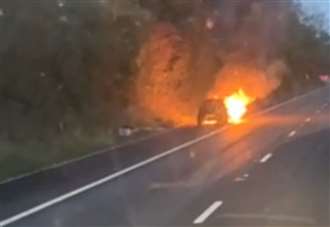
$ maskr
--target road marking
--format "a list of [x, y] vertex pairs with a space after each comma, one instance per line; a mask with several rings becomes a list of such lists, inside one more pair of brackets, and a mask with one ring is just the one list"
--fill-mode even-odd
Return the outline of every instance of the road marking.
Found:
[[[71, 164], [88, 158], [108, 152], [114, 150], [141, 142], [150, 139], [151, 137], [158, 136], [164, 133], [174, 130], [175, 129], [168, 129], [170, 130], [165, 130], [161, 132], [157, 133], [144, 137], [129, 141], [127, 143], [123, 144], [114, 145], [100, 150], [95, 152], [84, 155], [80, 157], [61, 162], [57, 163], [54, 163], [53, 165], [43, 168], [27, 173], [14, 177], [8, 179], [0, 182], [0, 185], [27, 177], [46, 171], [53, 169], [59, 168], [63, 166]], [[262, 115], [280, 107], [288, 104], [292, 102], [300, 99], [320, 91], [321, 90], [326, 89], [324, 88], [319, 88], [308, 92], [308, 93], [297, 96], [285, 101], [269, 107], [253, 115], [254, 116]]]
[[293, 137], [296, 133], [296, 131], [295, 130], [291, 131], [288, 135], [288, 137]]
[[215, 201], [211, 206], [207, 208], [204, 212], [193, 221], [193, 224], [201, 224], [213, 213], [221, 206], [223, 205], [223, 201]]
[[246, 180], [249, 176], [250, 175], [246, 173], [241, 176], [243, 177], [236, 177], [234, 180], [234, 182], [241, 182]]
[[310, 122], [311, 120], [310, 116], [309, 118], [308, 116], [305, 120], [305, 122]]
[[[0, 227], [3, 227], [34, 214], [68, 199], [75, 196], [90, 190], [107, 182], [108, 182], [151, 163], [187, 147], [197, 143], [203, 140], [211, 137], [227, 129], [230, 126], [226, 126], [211, 132], [205, 135], [177, 146], [158, 155], [152, 157], [141, 162], [114, 173], [82, 187], [67, 193], [38, 205], [20, 213], [6, 219], [0, 221]], [[30, 176], [36, 173], [56, 168], [96, 155], [107, 152], [107, 151], [121, 147], [120, 145], [116, 147], [103, 149], [96, 153], [88, 155], [75, 159], [53, 165], [53, 166], [36, 171], [28, 175], [22, 175], [20, 178]], [[310, 92], [293, 98], [265, 109], [262, 111], [255, 114], [254, 116], [262, 115], [280, 107], [302, 98], [310, 95], [319, 91], [323, 89], [317, 89]], [[132, 141], [133, 144], [139, 141]], [[15, 178], [14, 180], [20, 179], [19, 178]], [[146, 140], [147, 138], [139, 140]]]
[[246, 180], [246, 178], [238, 177], [237, 176], [234, 180], [234, 182], [241, 182]]
[[67, 165], [72, 164], [76, 162], [81, 161], [85, 159], [100, 155], [104, 153], [127, 147], [141, 142], [145, 141], [154, 137], [160, 136], [166, 133], [168, 133], [174, 130], [174, 128], [172, 129], [167, 129], [163, 131], [159, 131], [149, 135], [135, 139], [130, 140], [125, 143], [121, 144], [111, 145], [105, 148], [100, 149], [96, 151], [79, 157], [64, 161], [52, 164], [52, 165], [42, 168], [26, 173], [16, 176], [0, 182], [0, 185], [24, 178], [29, 177], [36, 174], [61, 167]]
[[272, 156], [272, 153], [269, 153], [265, 155], [260, 161], [260, 163], [264, 163], [268, 161]]
[[317, 114], [321, 112], [322, 111], [318, 109], [314, 112]]
[[70, 198], [78, 195], [117, 178], [144, 166], [172, 154], [180, 150], [190, 146], [215, 135], [227, 129], [228, 125], [193, 140], [189, 141], [155, 156], [133, 165], [124, 169], [93, 182], [82, 187], [62, 195], [58, 197], [36, 206], [16, 215], [4, 220], [0, 221], [0, 226], [3, 227], [24, 218], [41, 211], [54, 205], [64, 201]]
[[195, 152], [189, 152], [189, 156], [191, 159], [195, 158], [196, 154], [195, 156]]

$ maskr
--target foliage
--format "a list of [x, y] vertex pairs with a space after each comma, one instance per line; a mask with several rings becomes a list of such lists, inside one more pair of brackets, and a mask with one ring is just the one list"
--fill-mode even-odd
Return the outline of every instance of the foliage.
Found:
[[[318, 29], [309, 22], [309, 18], [302, 19], [301, 11], [297, 5], [289, 2], [278, 7], [286, 8], [284, 32], [273, 28], [275, 18], [280, 16], [275, 9], [276, 4], [257, 0], [222, 1], [218, 0], [141, 0], [129, 1], [125, 0], [99, 1], [81, 1], [75, 0], [59, 1], [49, 0], [37, 1], [7, 0], [0, 3], [1, 12], [0, 21], [0, 105], [0, 139], [10, 141], [51, 140], [64, 134], [80, 131], [87, 135], [95, 135], [100, 131], [104, 131], [132, 122], [138, 125], [145, 116], [152, 116], [135, 107], [143, 105], [143, 99], [136, 99], [137, 93], [145, 98], [150, 98], [144, 76], [158, 65], [167, 65], [179, 56], [177, 63], [169, 74], [173, 81], [167, 80], [162, 89], [163, 94], [177, 89], [178, 84], [184, 86], [177, 90], [183, 98], [181, 102], [190, 102], [188, 107], [178, 104], [176, 109], [186, 112], [194, 112], [216, 80], [217, 72], [221, 70], [232, 53], [240, 53], [246, 46], [252, 46], [248, 52], [278, 58], [284, 62], [289, 70], [282, 82], [286, 90], [318, 83], [317, 75], [330, 72], [330, 41], [329, 34]], [[169, 24], [178, 40], [172, 42], [172, 37], [164, 37], [165, 45], [173, 46], [170, 54], [147, 53], [144, 49], [154, 45], [155, 30], [164, 23]], [[272, 9], [271, 13], [260, 14], [264, 20], [257, 20], [249, 14], [261, 9], [266, 10]], [[258, 37], [263, 37], [263, 43], [248, 38], [254, 34]], [[178, 95], [174, 93], [167, 97], [169, 104]], [[160, 74], [150, 72], [153, 77], [150, 81], [156, 81]], [[272, 39], [278, 36], [277, 45], [273, 45]], [[271, 47], [276, 47], [276, 52], [270, 51]], [[144, 60], [143, 67], [137, 63]], [[285, 34], [279, 37], [276, 33]], [[163, 86], [160, 81], [158, 87]]]

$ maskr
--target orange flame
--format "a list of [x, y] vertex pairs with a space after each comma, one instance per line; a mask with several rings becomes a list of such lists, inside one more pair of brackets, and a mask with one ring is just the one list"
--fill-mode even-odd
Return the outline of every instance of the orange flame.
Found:
[[228, 116], [228, 122], [232, 124], [238, 124], [242, 122], [242, 119], [244, 115], [245, 115], [247, 111], [247, 107], [250, 103], [254, 101], [254, 98], [250, 97], [241, 89], [239, 89], [239, 90], [231, 95], [224, 98], [224, 104], [226, 108]]

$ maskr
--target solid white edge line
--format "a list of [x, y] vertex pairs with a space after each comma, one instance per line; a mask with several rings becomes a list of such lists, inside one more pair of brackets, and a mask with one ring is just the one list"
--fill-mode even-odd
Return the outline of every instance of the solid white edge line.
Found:
[[155, 156], [152, 157], [115, 173], [96, 181], [77, 189], [50, 200], [27, 210], [4, 220], [0, 221], [0, 226], [3, 227], [40, 211], [70, 198], [77, 195], [87, 191], [100, 185], [117, 178], [132, 171], [158, 160], [175, 152], [182, 149], [190, 146], [199, 142], [215, 135], [226, 129], [226, 126], [222, 128], [211, 132], [207, 134], [193, 140], [189, 141]]
[[265, 155], [260, 161], [260, 163], [265, 163], [266, 162], [273, 156], [272, 153], [269, 153]]
[[[42, 168], [38, 169], [34, 171], [16, 176], [0, 182], [0, 185], [24, 178], [38, 173], [57, 168], [85, 159], [102, 154], [106, 152], [107, 152], [134, 144], [140, 142], [147, 140], [152, 137], [157, 136], [175, 129], [170, 129], [164, 131], [140, 138], [130, 141], [124, 144], [120, 144], [101, 149], [98, 151], [88, 154], [84, 155], [80, 157], [61, 162], [52, 164], [52, 165]], [[254, 116], [261, 115], [268, 112], [272, 111], [274, 109], [278, 108], [283, 105], [290, 103], [305, 96], [309, 95], [323, 89], [326, 89], [323, 87], [315, 90], [313, 90], [305, 94], [300, 95], [278, 104], [272, 106], [266, 109], [255, 114]]]
[[215, 201], [212, 205], [207, 208], [204, 212], [193, 221], [193, 224], [201, 224], [212, 214], [221, 206], [223, 205], [223, 201]]
[[[211, 132], [205, 135], [195, 139], [182, 144], [169, 150], [145, 160], [145, 161], [136, 164], [115, 173], [96, 181], [77, 189], [50, 200], [27, 210], [18, 214], [8, 218], [0, 221], [0, 227], [3, 227], [29, 216], [54, 205], [70, 198], [84, 192], [96, 187], [130, 172], [171, 154], [179, 150], [192, 145], [217, 134], [228, 128], [227, 126], [222, 128]], [[254, 115], [255, 116], [261, 115], [269, 112], [282, 106], [312, 94], [325, 88], [320, 88], [310, 92], [293, 98], [278, 104], [270, 107]], [[73, 162], [76, 160], [72, 160], [71, 164]]]
[[17, 180], [37, 174], [43, 172], [53, 169], [59, 168], [63, 166], [83, 160], [92, 157], [103, 154], [103, 153], [110, 152], [114, 150], [124, 148], [147, 140], [152, 138], [169, 132], [175, 129], [169, 129], [160, 132], [156, 132], [156, 133], [128, 141], [125, 143], [120, 144], [110, 145], [104, 148], [99, 149], [94, 152], [87, 154], [84, 155], [79, 157], [56, 163], [50, 165], [30, 172], [19, 175], [13, 177], [0, 182], [0, 185], [8, 183]]

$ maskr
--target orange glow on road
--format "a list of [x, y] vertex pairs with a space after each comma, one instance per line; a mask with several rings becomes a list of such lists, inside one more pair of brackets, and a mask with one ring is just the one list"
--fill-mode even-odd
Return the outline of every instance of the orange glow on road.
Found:
[[232, 124], [238, 124], [242, 122], [242, 118], [243, 118], [247, 111], [247, 107], [250, 103], [254, 101], [254, 98], [250, 97], [241, 89], [239, 89], [239, 90], [231, 95], [224, 98], [224, 104], [226, 108], [228, 116], [228, 122]]

